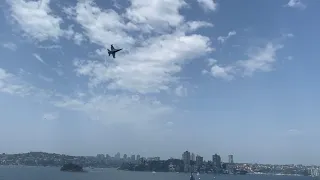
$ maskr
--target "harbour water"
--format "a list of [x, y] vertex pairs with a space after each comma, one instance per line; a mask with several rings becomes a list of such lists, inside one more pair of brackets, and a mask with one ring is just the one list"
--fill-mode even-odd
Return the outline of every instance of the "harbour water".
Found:
[[[180, 173], [164, 173], [158, 172], [154, 173], [148, 172], [139, 172], [121, 171], [114, 169], [92, 169], [87, 173], [80, 173], [60, 172], [59, 168], [47, 167], [29, 167], [7, 166], [0, 166], [0, 180], [190, 180], [190, 174]], [[221, 175], [215, 176], [211, 174], [200, 174], [198, 177], [195, 173], [195, 180], [310, 180], [314, 179], [310, 177], [296, 176], [284, 176], [250, 175]]]

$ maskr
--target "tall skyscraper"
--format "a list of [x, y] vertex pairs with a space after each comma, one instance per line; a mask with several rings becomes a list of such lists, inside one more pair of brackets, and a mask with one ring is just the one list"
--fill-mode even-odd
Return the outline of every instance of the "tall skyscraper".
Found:
[[197, 166], [201, 166], [203, 163], [203, 157], [202, 157], [198, 155], [196, 157], [196, 164]]
[[110, 155], [108, 154], [105, 155], [105, 156], [108, 161], [110, 159]]
[[195, 154], [193, 152], [191, 155], [191, 160], [194, 161], [195, 161]]
[[140, 160], [140, 155], [137, 155], [136, 159], [137, 157], [137, 160]]
[[127, 154], [124, 154], [123, 157], [124, 160], [128, 159], [127, 158]]
[[120, 159], [120, 153], [119, 152], [115, 155], [115, 159]]
[[234, 162], [233, 157], [233, 155], [228, 155], [228, 160], [230, 161], [227, 161], [231, 164], [235, 163]]
[[221, 157], [218, 155], [216, 154], [212, 156], [212, 162], [214, 167], [219, 169], [220, 167], [221, 169]]
[[186, 151], [185, 151], [182, 156], [182, 157], [184, 164], [184, 170], [185, 172], [189, 172], [190, 168], [190, 152]]
[[131, 161], [135, 161], [135, 155], [131, 155]]
[[97, 154], [97, 159], [101, 159], [99, 160], [105, 159], [105, 155], [103, 154]]
[[184, 164], [190, 164], [190, 152], [186, 151], [183, 153], [183, 160]]

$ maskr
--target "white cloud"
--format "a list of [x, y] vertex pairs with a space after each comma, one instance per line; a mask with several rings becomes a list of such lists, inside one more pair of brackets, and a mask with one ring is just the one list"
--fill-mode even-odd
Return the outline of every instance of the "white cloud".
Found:
[[26, 83], [22, 81], [14, 75], [1, 68], [0, 69], [0, 92], [18, 95], [21, 96], [26, 96], [31, 94], [33, 88], [31, 86]]
[[302, 0], [289, 0], [289, 2], [284, 6], [294, 8], [305, 9], [306, 7], [307, 6], [300, 1]]
[[122, 89], [134, 92], [144, 93], [157, 92], [168, 89], [168, 84], [176, 82], [178, 80], [173, 76], [177, 73], [181, 71], [181, 65], [190, 60], [211, 51], [209, 38], [198, 35], [190, 35], [190, 36], [171, 34], [148, 39], [144, 47], [137, 48], [129, 54], [117, 58], [117, 60], [114, 64], [105, 65], [101, 63], [93, 61], [87, 61], [83, 63], [76, 61], [75, 64], [77, 68], [77, 73], [81, 75], [86, 75], [91, 77], [91, 83], [95, 85], [107, 82], [111, 82], [108, 87], [112, 89]]
[[174, 123], [170, 121], [169, 121], [165, 124], [170, 127], [173, 126]]
[[204, 69], [200, 72], [204, 75], [207, 74], [210, 72], [208, 70]]
[[55, 68], [53, 69], [59, 76], [63, 76], [64, 74], [64, 72], [59, 68]]
[[55, 81], [51, 78], [46, 77], [40, 74], [39, 73], [38, 77], [43, 80], [47, 82], [52, 82]]
[[58, 40], [59, 37], [64, 35], [64, 31], [60, 27], [62, 20], [61, 18], [53, 14], [49, 6], [50, 0], [29, 1], [23, 0], [7, 0], [7, 1], [11, 8], [11, 16], [14, 20], [14, 21], [18, 23], [22, 30], [29, 36], [39, 41], [50, 40]]
[[69, 25], [68, 27], [64, 32], [65, 36], [67, 39], [71, 39], [74, 35], [75, 33], [73, 29], [74, 26], [73, 25]]
[[209, 58], [208, 61], [208, 65], [211, 66], [215, 64], [216, 62], [217, 64], [217, 60], [212, 58]]
[[217, 78], [221, 78], [227, 80], [232, 80], [233, 78], [232, 71], [233, 73], [233, 68], [230, 66], [225, 67], [221, 67], [217, 65], [213, 65], [211, 68], [211, 72], [212, 76], [213, 76]]
[[77, 98], [81, 98], [86, 96], [86, 94], [82, 92], [76, 92], [76, 96]]
[[25, 69], [19, 68], [18, 74], [21, 76], [30, 75], [31, 73], [24, 70]]
[[293, 60], [293, 56], [289, 56], [288, 55], [287, 60]]
[[244, 70], [244, 74], [247, 75], [252, 75], [254, 72], [259, 71], [267, 72], [272, 70], [272, 66], [275, 61], [276, 61], [276, 53], [278, 50], [283, 48], [283, 45], [279, 44], [275, 44], [268, 42], [265, 47], [261, 48], [262, 47], [256, 47], [251, 49], [251, 51], [247, 54], [248, 58], [249, 59], [243, 60], [241, 60], [237, 62], [238, 66], [243, 68]]
[[235, 35], [236, 35], [236, 31], [230, 31], [227, 36], [220, 36], [216, 39], [219, 41], [221, 42], [219, 43], [224, 43], [226, 41], [231, 37]]
[[59, 118], [59, 113], [55, 112], [49, 112], [51, 113], [47, 113], [43, 114], [42, 119], [52, 121], [50, 120], [55, 120]]
[[43, 60], [39, 54], [35, 53], [33, 53], [33, 56], [39, 61], [44, 64], [46, 64], [44, 60]]
[[1, 45], [5, 48], [9, 49], [13, 51], [16, 51], [17, 49], [17, 45], [11, 42], [6, 42], [8, 43], [4, 43]]
[[179, 9], [187, 5], [184, 0], [165, 0], [167, 1], [159, 0], [152, 0], [148, 1], [142, 0], [131, 0], [131, 5], [126, 11], [126, 17], [139, 26], [142, 31], [149, 32], [153, 31], [158, 32], [166, 32], [173, 27], [177, 27], [179, 25], [184, 21], [184, 17], [179, 13]]
[[187, 32], [192, 32], [198, 30], [199, 28], [206, 27], [211, 27], [215, 26], [211, 23], [203, 21], [190, 21], [186, 23], [186, 26], [182, 26], [181, 28], [183, 28], [180, 30], [183, 30]]
[[[272, 70], [273, 66], [273, 65], [276, 61], [276, 55], [277, 51], [283, 48], [283, 45], [279, 44], [275, 44], [270, 42], [263, 47], [254, 47], [250, 48], [247, 54], [246, 54], [248, 58], [244, 60], [238, 60], [230, 65], [224, 66], [217, 65], [215, 61], [215, 63], [210, 63], [209, 61], [209, 66], [211, 66], [210, 72], [212, 76], [221, 78], [229, 80], [233, 79], [235, 75], [239, 74], [245, 76], [250, 76], [254, 73], [259, 71], [262, 72], [267, 72]], [[203, 73], [206, 74], [209, 72], [207, 70], [203, 70]]]
[[45, 90], [38, 88], [27, 82], [22, 79], [26, 74], [30, 74], [31, 73], [25, 71], [22, 69], [19, 70], [19, 75], [17, 75], [10, 73], [5, 70], [0, 68], [0, 92], [9, 94], [14, 96], [27, 97], [32, 97], [32, 101], [39, 102], [39, 103], [46, 102], [51, 98], [58, 97], [62, 96], [58, 94], [51, 90]]
[[284, 34], [284, 36], [290, 38], [291, 38], [295, 36], [291, 33], [287, 33], [289, 34]]
[[85, 31], [85, 35], [88, 36], [90, 41], [98, 44], [105, 47], [109, 47], [111, 43], [120, 46], [126, 46], [131, 45], [135, 42], [134, 38], [130, 37], [125, 30], [130, 28], [130, 24], [126, 24], [123, 18], [113, 10], [109, 9], [107, 10], [103, 10], [96, 6], [94, 2], [90, 0], [85, 1], [79, 1], [76, 6], [77, 7], [68, 8], [67, 12], [74, 20], [80, 24]]
[[290, 130], [286, 130], [288, 131], [286, 132], [288, 136], [295, 136], [300, 135], [303, 133], [299, 130], [295, 129], [288, 129]]
[[[62, 109], [74, 111], [87, 117], [93, 120], [97, 120], [106, 125], [122, 123], [129, 123], [135, 125], [143, 125], [150, 122], [161, 120], [168, 115], [169, 115], [175, 110], [171, 107], [163, 104], [157, 100], [135, 95], [122, 94], [112, 95], [85, 93], [77, 92], [75, 97], [67, 96], [52, 92], [48, 90], [43, 90], [36, 88], [31, 85], [26, 83], [13, 74], [8, 73], [4, 70], [0, 68], [0, 92], [14, 95], [31, 97], [33, 100], [41, 102], [49, 103], [54, 106]], [[44, 113], [43, 119], [51, 120], [59, 118], [59, 113]], [[84, 101], [83, 97], [86, 97]]]
[[81, 45], [81, 43], [85, 40], [82, 34], [78, 33], [75, 33], [74, 38], [74, 40], [75, 44], [80, 45]]
[[186, 88], [183, 86], [182, 85], [178, 86], [175, 90], [175, 93], [176, 95], [181, 97], [186, 96], [187, 96], [188, 93]]
[[137, 96], [122, 95], [97, 95], [90, 98], [86, 101], [81, 100], [81, 98], [75, 98], [65, 97], [62, 101], [58, 101], [54, 102], [55, 106], [62, 108], [77, 111], [84, 114], [88, 116], [93, 120], [97, 120], [106, 124], [122, 123], [141, 124], [139, 125], [146, 123], [150, 121], [159, 120], [163, 116], [170, 114], [174, 110], [170, 107], [162, 104], [158, 101], [148, 99]]
[[62, 71], [63, 67], [63, 66], [60, 61], [57, 61], [57, 68], [53, 68], [53, 72], [54, 70], [59, 76], [63, 76], [65, 74], [63, 70]]
[[118, 0], [112, 0], [113, 6], [117, 8], [117, 9], [121, 9], [122, 7], [118, 2]]
[[[97, 54], [103, 57], [108, 56], [106, 49], [112, 44], [129, 50], [128, 54], [124, 52], [117, 54], [117, 58], [110, 60], [107, 65], [99, 61], [86, 61], [82, 63], [79, 61], [75, 61], [76, 71], [79, 75], [85, 75], [90, 77], [90, 86], [108, 83], [108, 89], [117, 89], [128, 90], [132, 92], [146, 93], [159, 92], [162, 90], [168, 90], [168, 84], [178, 82], [175, 74], [181, 71], [181, 65], [192, 59], [206, 54], [212, 51], [210, 38], [196, 34], [186, 35], [185, 32], [191, 32], [201, 27], [212, 27], [213, 25], [209, 23], [200, 21], [185, 22], [183, 17], [178, 10], [187, 4], [181, 0], [171, 0], [165, 1], [155, 0], [151, 1], [135, 0], [131, 0], [132, 5], [125, 12], [125, 14], [119, 14], [111, 9], [103, 10], [98, 7], [91, 1], [84, 1], [78, 2], [75, 8], [69, 8], [65, 11], [76, 21], [82, 25], [86, 35], [91, 42], [101, 45], [104, 48], [97, 50]], [[152, 33], [150, 32], [159, 33], [154, 36], [144, 36], [144, 33]], [[132, 36], [128, 32], [138, 33], [138, 35]], [[173, 31], [170, 27], [175, 27], [177, 31]], [[110, 39], [113, 40], [111, 44]]]
[[215, 10], [217, 9], [218, 3], [217, 5], [216, 0], [197, 0], [197, 1], [201, 6], [204, 10], [216, 11]]

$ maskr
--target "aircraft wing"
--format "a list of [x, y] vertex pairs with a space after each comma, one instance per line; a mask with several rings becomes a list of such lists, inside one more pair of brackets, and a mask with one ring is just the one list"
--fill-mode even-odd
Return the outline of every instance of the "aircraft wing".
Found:
[[115, 53], [112, 54], [113, 58], [115, 58]]
[[111, 50], [112, 50], [116, 49], [112, 46], [114, 45], [111, 45]]

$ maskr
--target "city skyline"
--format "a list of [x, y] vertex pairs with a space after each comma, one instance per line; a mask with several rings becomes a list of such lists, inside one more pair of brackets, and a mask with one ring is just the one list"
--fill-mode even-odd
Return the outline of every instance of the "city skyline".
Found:
[[[161, 158], [161, 157], [156, 155], [152, 156], [146, 156], [135, 153], [124, 153], [118, 152], [114, 154], [105, 153], [100, 153], [93, 155], [87, 155], [89, 156], [96, 156], [97, 158], [101, 157], [102, 158], [107, 158], [124, 159], [133, 160], [131, 159], [138, 160], [141, 158], [148, 159], [148, 160], [153, 159], [161, 160], [170, 159], [179, 159], [183, 160], [183, 155], [185, 152], [189, 152], [190, 154], [190, 160], [195, 161], [196, 161], [196, 158], [199, 157], [203, 158], [204, 161], [212, 161], [212, 156], [217, 155], [218, 155], [221, 157], [219, 154], [215, 153], [212, 155], [211, 154], [211, 159], [209, 158], [207, 159], [202, 156], [200, 155], [202, 154], [195, 154], [193, 152], [185, 151], [182, 153], [182, 157], [179, 158], [179, 157], [170, 156], [170, 158]], [[229, 156], [232, 156], [233, 159], [233, 155], [228, 155], [227, 158], [221, 158], [221, 162], [233, 163], [234, 163], [233, 161], [231, 162]], [[12, 153], [0, 152], [1, 155], [2, 153], [9, 154], [15, 154], [26, 153], [28, 152]], [[31, 152], [35, 152], [52, 153], [57, 153], [55, 152], [34, 151], [29, 151]], [[78, 155], [70, 154], [66, 154], [64, 155], [75, 156], [83, 156], [85, 157], [86, 155]], [[191, 154], [194, 154], [194, 160], [192, 157], [191, 159]], [[226, 159], [226, 161], [223, 161], [223, 159]], [[58, 153], [56, 154], [60, 154], [62, 153]]]
[[[209, 160], [215, 152], [228, 162], [228, 154], [234, 154], [234, 162], [253, 162], [283, 164], [317, 164], [320, 160], [319, 132], [318, 109], [320, 100], [318, 80], [320, 63], [320, 52], [318, 48], [320, 25], [315, 17], [319, 14], [320, 1], [305, 0], [295, 1], [291, 0], [269, 1], [245, 0], [246, 3], [232, 0], [165, 0], [116, 0], [112, 1], [94, 0], [71, 1], [55, 0], [5, 0], [0, 2], [0, 21], [2, 25], [0, 31], [0, 120], [2, 129], [0, 133], [0, 152], [13, 153], [39, 151], [78, 155], [112, 154], [125, 151], [129, 157], [131, 152], [145, 156], [156, 155], [164, 159], [180, 156], [186, 149]], [[122, 48], [114, 58], [108, 56], [108, 49], [112, 43], [115, 48]]]
[[79, 156], [71, 156], [60, 154], [56, 154], [41, 152], [33, 152], [18, 154], [0, 154], [0, 165], [3, 166], [9, 165], [10, 166], [27, 166], [50, 167], [50, 168], [63, 166], [66, 164], [74, 164], [81, 167], [93, 169], [94, 168], [117, 168], [117, 170], [133, 171], [166, 172], [174, 172], [189, 173], [191, 172], [215, 174], [235, 175], [237, 174], [241, 175], [252, 174], [264, 174], [268, 175], [272, 174], [277, 175], [304, 176], [315, 176], [319, 171], [319, 166], [311, 165], [299, 165], [289, 164], [285, 165], [267, 164], [229, 163], [221, 162], [220, 156], [216, 154], [212, 156], [212, 161], [203, 161], [202, 156], [197, 156], [195, 161], [190, 161], [190, 152], [184, 151], [182, 159], [173, 159], [161, 160], [157, 157], [153, 158], [127, 159], [123, 159], [119, 158], [119, 152], [114, 157], [106, 156], [99, 154], [95, 157], [93, 156], [89, 157]]
[[138, 154], [130, 154], [122, 153], [118, 152], [113, 155], [111, 154], [105, 154], [101, 153], [94, 155], [77, 155], [58, 153], [51, 152], [35, 151], [15, 153], [8, 153], [0, 152], [0, 156], [3, 155], [16, 155], [20, 154], [20, 155], [32, 153], [41, 153], [55, 155], [62, 155], [78, 157], [91, 158], [103, 159], [115, 161], [130, 162], [140, 162], [141, 160], [150, 161], [164, 161], [172, 159], [179, 160], [187, 164], [192, 161], [196, 163], [200, 160], [201, 163], [210, 163], [219, 162], [219, 166], [223, 167], [222, 166], [222, 164], [250, 164], [267, 165], [290, 166], [299, 166], [316, 167], [320, 167], [320, 164], [310, 164], [296, 163], [298, 164], [290, 163], [273, 163], [251, 162], [235, 162], [234, 159], [234, 155], [228, 155], [227, 158], [224, 158], [220, 155], [216, 153], [212, 154], [210, 158], [206, 159], [200, 154], [195, 154], [195, 158], [194, 161], [191, 157], [191, 153], [192, 155], [193, 153], [187, 150], [182, 153], [182, 157], [175, 157], [171, 156], [170, 158], [162, 158], [156, 155], [150, 156], [146, 156]]

